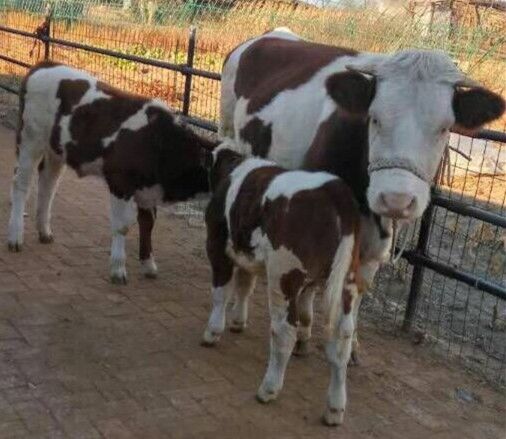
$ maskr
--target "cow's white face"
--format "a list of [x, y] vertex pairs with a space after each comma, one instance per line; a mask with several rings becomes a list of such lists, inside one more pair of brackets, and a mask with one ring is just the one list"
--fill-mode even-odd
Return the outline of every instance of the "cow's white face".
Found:
[[421, 216], [430, 199], [430, 183], [434, 177], [449, 137], [449, 133], [455, 121], [452, 106], [454, 90], [450, 84], [445, 84], [423, 81], [414, 84], [407, 81], [393, 81], [385, 80], [377, 83], [376, 93], [369, 109], [369, 144], [370, 184], [368, 190], [368, 199], [371, 209], [381, 215], [404, 218], [415, 218]]
[[329, 94], [339, 105], [343, 111], [343, 117], [364, 117], [369, 119], [369, 170], [370, 182], [367, 195], [370, 208], [380, 215], [411, 220], [420, 217], [430, 201], [430, 186], [436, 173], [449, 137], [450, 129], [468, 133], [501, 116], [505, 108], [504, 100], [499, 96], [471, 82], [459, 71], [449, 57], [440, 52], [412, 50], [381, 58], [362, 59], [348, 67], [350, 71], [335, 74], [328, 78], [326, 86]]

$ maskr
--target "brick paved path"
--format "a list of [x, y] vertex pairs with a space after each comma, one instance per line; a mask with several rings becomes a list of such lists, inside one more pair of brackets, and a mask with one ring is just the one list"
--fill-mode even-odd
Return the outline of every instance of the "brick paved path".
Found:
[[[265, 407], [253, 399], [266, 365], [268, 324], [263, 291], [258, 291], [252, 306], [251, 324], [245, 335], [226, 333], [218, 349], [205, 349], [198, 345], [207, 318], [209, 273], [203, 251], [204, 230], [178, 218], [160, 215], [155, 234], [155, 249], [161, 274], [156, 281], [141, 279], [136, 258], [136, 230], [128, 238], [130, 284], [124, 288], [108, 284], [108, 201], [100, 182], [92, 179], [79, 180], [68, 170], [56, 198], [53, 224], [56, 240], [50, 247], [38, 244], [33, 223], [34, 202], [29, 205], [24, 252], [9, 255], [4, 244], [9, 207], [8, 195], [13, 166], [13, 133], [0, 127], [0, 236], [2, 244], [0, 252], [0, 438], [242, 438], [372, 438], [435, 439], [505, 438], [504, 398], [455, 367], [449, 367], [431, 357], [422, 347], [412, 347], [408, 341], [377, 333], [369, 327], [362, 331], [363, 365], [349, 372], [350, 403], [344, 426], [331, 430], [319, 424], [329, 372], [317, 343], [310, 358], [291, 360], [285, 388], [278, 401]], [[481, 398], [481, 402], [460, 403], [454, 396], [456, 386], [472, 390]]]

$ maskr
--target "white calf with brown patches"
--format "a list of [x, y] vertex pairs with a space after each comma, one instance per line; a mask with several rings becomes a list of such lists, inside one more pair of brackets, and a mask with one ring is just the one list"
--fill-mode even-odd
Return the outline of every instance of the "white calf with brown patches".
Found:
[[265, 271], [267, 277], [271, 330], [270, 356], [266, 373], [257, 393], [257, 397], [262, 403], [276, 399], [282, 387], [288, 361], [297, 344], [303, 344], [309, 339], [312, 316], [312, 296], [318, 288], [324, 289], [325, 301], [326, 352], [331, 368], [331, 375], [324, 421], [332, 426], [342, 422], [346, 403], [346, 369], [351, 353], [355, 322], [354, 316], [360, 295], [357, 289], [360, 215], [351, 190], [338, 178], [330, 174], [321, 172], [288, 171], [269, 161], [253, 158], [245, 159], [226, 145], [215, 150], [215, 161], [210, 174], [213, 195], [206, 211], [207, 239], [207, 250], [212, 269], [212, 309], [203, 338], [203, 345], [214, 345], [222, 335], [226, 324], [226, 306], [235, 293], [236, 301], [232, 314], [231, 330], [240, 332], [247, 324], [247, 298], [253, 291], [257, 275]]
[[156, 276], [157, 268], [152, 251], [151, 236], [156, 214], [156, 206], [161, 203], [183, 201], [199, 193], [208, 192], [208, 175], [206, 166], [213, 143], [197, 135], [181, 124], [164, 103], [144, 97], [128, 94], [113, 88], [84, 72], [62, 65], [46, 62], [33, 67], [23, 81], [20, 99], [20, 116], [17, 139], [18, 161], [12, 188], [12, 209], [9, 223], [8, 244], [10, 251], [20, 251], [23, 243], [23, 213], [35, 168], [39, 166], [37, 221], [40, 242], [49, 244], [53, 239], [50, 223], [51, 206], [62, 169], [68, 164], [80, 176], [95, 175], [105, 180], [111, 194], [111, 278], [113, 282], [125, 283], [127, 279], [125, 241], [128, 230], [137, 218], [139, 226], [139, 252], [143, 274], [148, 277]]

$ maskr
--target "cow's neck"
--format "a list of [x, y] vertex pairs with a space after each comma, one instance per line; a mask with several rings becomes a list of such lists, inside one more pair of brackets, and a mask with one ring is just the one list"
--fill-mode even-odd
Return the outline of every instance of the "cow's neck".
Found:
[[324, 121], [320, 124], [313, 142], [305, 156], [304, 168], [312, 170], [323, 170], [339, 176], [350, 186], [363, 212], [369, 212], [366, 193], [369, 182], [369, 178], [367, 170], [368, 162], [368, 133], [367, 120], [356, 118], [344, 117], [338, 114], [336, 110]]

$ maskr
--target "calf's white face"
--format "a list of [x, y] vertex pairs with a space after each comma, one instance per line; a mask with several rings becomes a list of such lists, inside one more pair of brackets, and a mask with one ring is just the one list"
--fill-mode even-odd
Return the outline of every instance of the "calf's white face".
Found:
[[333, 75], [327, 79], [327, 92], [340, 106], [344, 113], [351, 117], [369, 117], [369, 170], [370, 182], [367, 194], [369, 205], [373, 211], [383, 216], [413, 220], [421, 216], [430, 201], [430, 185], [435, 175], [449, 137], [450, 129], [468, 133], [501, 116], [504, 111], [504, 100], [499, 96], [477, 85], [466, 78], [445, 54], [432, 51], [405, 51], [381, 59], [374, 57], [369, 60], [365, 57], [348, 67], [349, 71]]

